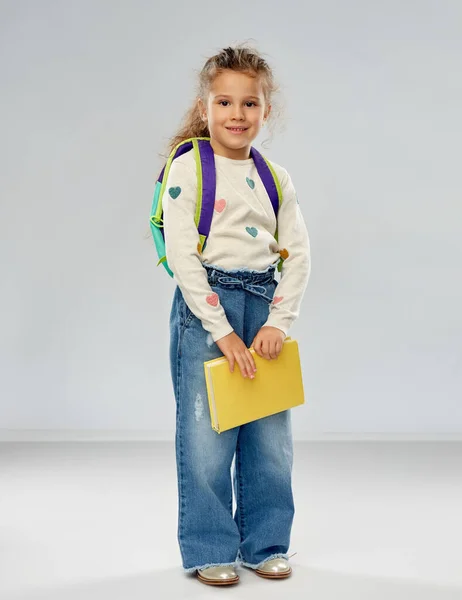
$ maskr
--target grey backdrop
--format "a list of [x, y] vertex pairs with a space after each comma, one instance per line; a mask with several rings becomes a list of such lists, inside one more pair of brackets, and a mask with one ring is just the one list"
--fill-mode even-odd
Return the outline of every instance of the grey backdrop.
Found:
[[444, 435], [462, 432], [461, 201], [462, 3], [458, 1], [361, 1], [214, 3], [203, 0], [169, 2], [92, 0], [23, 2], [1, 2], [1, 197], [0, 428], [6, 430], [93, 431], [172, 438], [174, 427], [174, 407], [168, 366], [168, 317], [174, 284], [157, 264], [151, 240], [146, 237], [153, 185], [165, 143], [194, 97], [195, 72], [207, 56], [231, 42], [253, 39], [272, 64], [284, 95], [283, 131], [278, 132], [265, 154], [289, 169], [297, 189], [311, 238], [313, 271], [300, 318], [290, 333], [300, 340], [308, 404], [294, 411], [294, 434], [298, 439], [331, 433]]

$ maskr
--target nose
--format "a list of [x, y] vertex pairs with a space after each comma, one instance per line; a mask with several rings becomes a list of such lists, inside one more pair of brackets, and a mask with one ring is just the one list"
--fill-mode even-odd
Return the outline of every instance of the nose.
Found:
[[241, 105], [234, 105], [232, 115], [232, 119], [235, 120], [242, 120], [244, 119], [244, 115], [243, 110]]

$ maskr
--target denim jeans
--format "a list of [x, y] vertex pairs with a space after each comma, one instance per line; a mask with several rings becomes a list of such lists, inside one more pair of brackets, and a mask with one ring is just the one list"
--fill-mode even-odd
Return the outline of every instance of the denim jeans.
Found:
[[[293, 450], [290, 411], [285, 411], [232, 429], [219, 434], [212, 429], [203, 366], [203, 362], [223, 355], [199, 320], [189, 309], [178, 286], [174, 295], [170, 319], [170, 364], [176, 403], [176, 434], [175, 443], [177, 467], [179, 512], [178, 519], [178, 538], [184, 569], [188, 572], [211, 566], [243, 564], [255, 569], [270, 558], [287, 557], [294, 512], [292, 481]], [[267, 318], [275, 287], [274, 266], [264, 271], [227, 271], [206, 265], [210, 286], [218, 295], [231, 326], [248, 347]], [[233, 514], [233, 483], [237, 511]]]

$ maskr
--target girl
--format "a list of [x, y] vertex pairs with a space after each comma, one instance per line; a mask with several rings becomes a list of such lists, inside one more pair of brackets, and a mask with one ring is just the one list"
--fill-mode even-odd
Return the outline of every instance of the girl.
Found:
[[[171, 343], [170, 349], [171, 371], [177, 407], [176, 424], [176, 450], [179, 504], [178, 538], [184, 570], [195, 573], [202, 582], [214, 585], [234, 584], [240, 581], [235, 569], [239, 563], [268, 578], [287, 578], [291, 573], [287, 555], [294, 512], [291, 478], [293, 455], [290, 415], [287, 411], [234, 428], [219, 435], [211, 428], [203, 366], [204, 361], [225, 355], [233, 372], [236, 362], [243, 377], [255, 378], [255, 363], [248, 348], [252, 346], [258, 355], [269, 360], [277, 358], [290, 325], [297, 317], [310, 272], [309, 240], [294, 188], [286, 170], [271, 162], [281, 184], [283, 196], [277, 221], [269, 198], [250, 155], [251, 144], [270, 116], [272, 93], [275, 89], [271, 70], [266, 61], [250, 48], [225, 48], [206, 62], [201, 72], [198, 97], [188, 114], [183, 128], [172, 140], [171, 149], [189, 137], [209, 137], [215, 160], [216, 174], [216, 199], [213, 220], [206, 246], [202, 251], [194, 218], [196, 204], [197, 180], [193, 153], [188, 151], [173, 162], [167, 181], [164, 199], [164, 229], [167, 260], [177, 283], [170, 317]], [[280, 283], [275, 280], [275, 267], [282, 256], [284, 260]], [[235, 457], [233, 477], [237, 511], [233, 514], [231, 468]], [[274, 238], [278, 226], [278, 241]]]

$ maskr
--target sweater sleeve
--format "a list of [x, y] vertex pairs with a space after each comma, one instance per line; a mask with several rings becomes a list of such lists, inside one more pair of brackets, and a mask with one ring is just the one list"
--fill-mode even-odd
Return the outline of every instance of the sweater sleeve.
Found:
[[277, 286], [270, 309], [270, 313], [265, 325], [275, 327], [283, 331], [285, 335], [299, 314], [301, 302], [306, 289], [311, 269], [310, 245], [307, 231], [297, 198], [296, 192], [287, 171], [283, 170], [283, 175], [281, 183], [283, 199], [278, 215], [278, 240], [279, 252], [284, 259], [281, 274], [281, 278]]
[[169, 172], [163, 197], [164, 227], [167, 260], [170, 268], [187, 304], [191, 311], [202, 323], [205, 330], [209, 331], [214, 341], [218, 340], [233, 331], [217, 294], [213, 292], [208, 282], [206, 271], [202, 265], [201, 256], [199, 250], [199, 235], [194, 219], [196, 207], [197, 189], [197, 179], [196, 172], [188, 165], [183, 163], [180, 159], [176, 159], [172, 164]]

